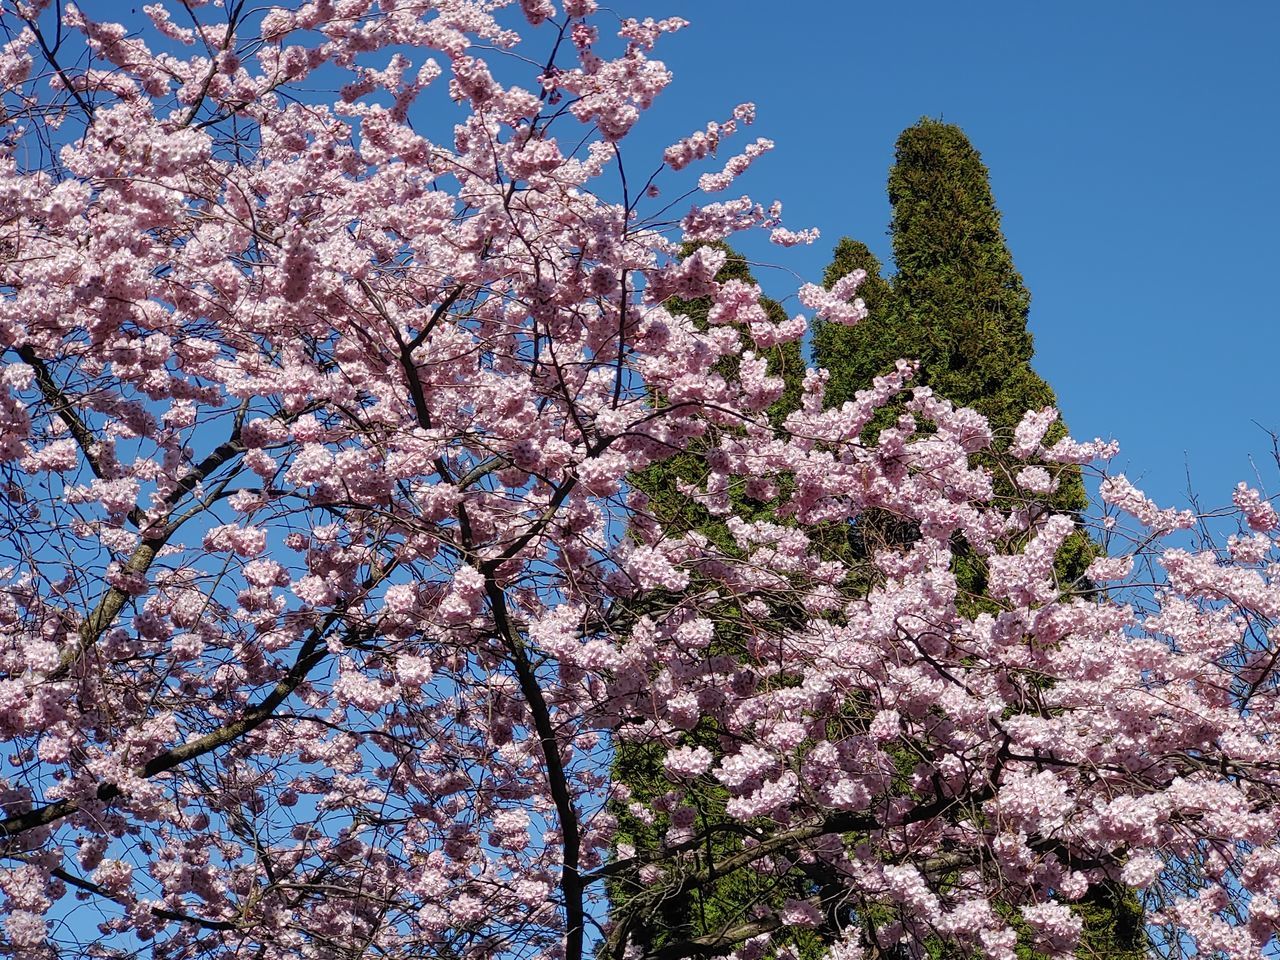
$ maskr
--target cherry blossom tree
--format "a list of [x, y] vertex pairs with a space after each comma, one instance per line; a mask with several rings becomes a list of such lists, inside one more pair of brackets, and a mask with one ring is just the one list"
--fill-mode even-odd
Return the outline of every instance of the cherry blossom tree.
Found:
[[[767, 956], [789, 929], [814, 929], [833, 960], [945, 952], [1009, 959], [1021, 931], [1048, 953], [1071, 955], [1080, 927], [1067, 905], [1107, 880], [1142, 888], [1164, 952], [1243, 957], [1264, 953], [1280, 920], [1277, 513], [1245, 485], [1215, 521], [1239, 526], [1219, 550], [1193, 513], [1161, 509], [1120, 475], [1100, 484], [1111, 555], [1093, 562], [1089, 585], [1056, 582], [1052, 557], [1075, 523], [1046, 506], [1062, 464], [1103, 471], [1113, 444], [1042, 441], [1056, 413], [1032, 410], [999, 458], [983, 418], [911, 384], [911, 363], [837, 409], [823, 405], [824, 374], [809, 371], [802, 410], [770, 420], [781, 384], [750, 349], [801, 339], [809, 316], [771, 321], [754, 286], [714, 281], [724, 253], [708, 246], [681, 261], [681, 245], [763, 228], [783, 247], [815, 235], [783, 226], [778, 205], [717, 197], [772, 144], [744, 137], [755, 111], [745, 104], [651, 158], [626, 151], [627, 134], [673, 78], [653, 49], [684, 20], [621, 17], [589, 0], [326, 0], [255, 8], [242, 0], [156, 3], [122, 25], [118, 4], [2, 0], [0, 179], [0, 465], [6, 534], [0, 556], [0, 890], [4, 893], [3, 950], [18, 956], [537, 958], [631, 957], [635, 918], [736, 871], [811, 877], [807, 894], [662, 947], [662, 957]], [[664, 849], [644, 861], [614, 840], [608, 758], [622, 739], [659, 744], [671, 791], [634, 815], [670, 818]], [[626, 476], [692, 446], [706, 460], [706, 481], [690, 491], [730, 525], [734, 550], [662, 529]], [[919, 536], [869, 558], [856, 594], [813, 532], [871, 510], [893, 512]], [[807, 284], [796, 293], [803, 310], [844, 324], [865, 321], [853, 276], [831, 291]], [[687, 795], [700, 783], [723, 787], [734, 845], [711, 844]], [[959, 545], [987, 566], [987, 610], [965, 614], [950, 559]], [[777, 523], [731, 517], [730, 492], [781, 502]], [[860, 438], [874, 412], [901, 397], [905, 414], [870, 446]], [[635, 872], [644, 885], [610, 916], [606, 881]], [[717, 302], [704, 326], [665, 305], [707, 295]], [[711, 729], [722, 750], [690, 746]], [[730, 633], [740, 653], [715, 652]]]

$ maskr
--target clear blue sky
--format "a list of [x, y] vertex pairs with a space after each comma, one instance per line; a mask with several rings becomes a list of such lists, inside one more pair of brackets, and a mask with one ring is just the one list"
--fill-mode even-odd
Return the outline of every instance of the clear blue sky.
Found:
[[[841, 234], [859, 237], [888, 260], [886, 178], [897, 134], [924, 114], [962, 126], [987, 162], [1013, 256], [1031, 291], [1037, 368], [1056, 389], [1069, 426], [1077, 437], [1112, 436], [1121, 441], [1120, 466], [1162, 500], [1184, 496], [1187, 468], [1206, 503], [1223, 503], [1237, 480], [1252, 476], [1252, 453], [1271, 494], [1280, 491], [1280, 473], [1270, 460], [1270, 439], [1253, 421], [1280, 431], [1280, 387], [1276, 380], [1280, 313], [1272, 288], [1280, 277], [1280, 3], [1096, 2], [838, 2], [834, 0], [698, 0], [667, 5], [694, 25], [658, 47], [677, 79], [642, 126], [685, 134], [744, 100], [755, 100], [761, 113], [751, 133], [779, 144], [741, 182], [758, 200], [783, 199], [788, 226], [819, 226], [824, 237], [810, 249], [746, 245], [749, 253], [816, 280]], [[762, 283], [776, 296], [796, 289], [786, 273], [762, 274]]]

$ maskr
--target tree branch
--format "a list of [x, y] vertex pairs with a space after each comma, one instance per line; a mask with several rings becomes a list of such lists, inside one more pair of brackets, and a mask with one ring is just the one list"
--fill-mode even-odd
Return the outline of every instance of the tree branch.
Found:
[[[212, 920], [160, 907], [153, 906], [149, 909], [153, 915], [163, 919], [193, 924], [210, 930], [231, 931], [240, 929], [240, 925], [232, 921]], [[51, 875], [74, 887], [108, 899], [115, 899], [106, 889], [93, 882], [77, 876], [61, 868], [56, 868], [51, 871]]]
[[[151, 778], [213, 751], [242, 737], [272, 718], [274, 710], [285, 701], [328, 654], [327, 645], [322, 642], [329, 629], [348, 611], [349, 603], [332, 610], [320, 626], [315, 627], [304, 643], [292, 667], [266, 696], [235, 719], [202, 736], [174, 747], [153, 758], [135, 770], [135, 775], [143, 779]], [[11, 837], [67, 817], [80, 809], [79, 803], [70, 799], [63, 799], [0, 820], [0, 837]], [[102, 783], [95, 790], [95, 797], [102, 802], [110, 802], [125, 793], [118, 784]], [[393, 560], [386, 568], [365, 582], [364, 591], [372, 589], [399, 565]]]
[[529, 707], [547, 767], [547, 779], [560, 826], [563, 843], [563, 866], [561, 876], [561, 890], [564, 898], [566, 915], [565, 960], [582, 960], [585, 929], [584, 881], [579, 869], [580, 847], [580, 829], [560, 751], [560, 742], [552, 722], [549, 709], [522, 641], [512, 628], [504, 594], [489, 572], [486, 576], [486, 590], [494, 617], [496, 629], [510, 652], [522, 693]]

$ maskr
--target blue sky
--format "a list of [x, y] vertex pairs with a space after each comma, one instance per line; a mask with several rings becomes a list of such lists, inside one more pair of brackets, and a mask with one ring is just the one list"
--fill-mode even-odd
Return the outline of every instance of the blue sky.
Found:
[[[1251, 453], [1269, 493], [1280, 492], [1266, 427], [1280, 431], [1280, 393], [1274, 385], [1280, 314], [1269, 288], [1280, 275], [1280, 55], [1280, 3], [1251, 2], [1208, 5], [1183, 2], [881, 2], [698, 0], [663, 7], [694, 22], [689, 30], [664, 40], [658, 51], [677, 76], [643, 126], [679, 135], [726, 115], [737, 101], [755, 100], [761, 113], [752, 133], [778, 142], [740, 184], [759, 199], [781, 198], [789, 227], [818, 226], [824, 235], [813, 247], [791, 250], [745, 244], [748, 254], [816, 280], [841, 234], [856, 236], [888, 260], [886, 177], [897, 133], [924, 114], [962, 126], [988, 164], [1010, 247], [1033, 296], [1031, 326], [1036, 338], [1036, 368], [1053, 384], [1073, 434], [1120, 439], [1119, 467], [1163, 501], [1184, 498], [1188, 476], [1206, 503], [1224, 503], [1237, 480], [1255, 477]], [[762, 284], [776, 296], [795, 290], [795, 279], [784, 272], [761, 272]]]

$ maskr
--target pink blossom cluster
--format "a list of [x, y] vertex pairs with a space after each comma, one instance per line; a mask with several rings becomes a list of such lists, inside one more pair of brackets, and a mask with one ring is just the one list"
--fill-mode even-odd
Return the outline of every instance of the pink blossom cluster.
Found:
[[706, 193], [718, 192], [726, 189], [749, 168], [753, 161], [773, 148], [773, 142], [765, 138], [759, 138], [749, 145], [741, 153], [729, 159], [720, 172], [704, 174], [698, 180], [699, 188]]
[[858, 286], [866, 279], [866, 271], [855, 270], [836, 281], [830, 291], [812, 283], [802, 286], [798, 295], [802, 304], [814, 310], [819, 318], [832, 322], [852, 326], [867, 318], [868, 312], [861, 298], [851, 299]]

